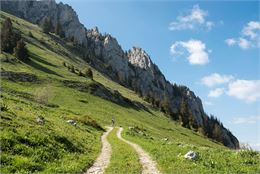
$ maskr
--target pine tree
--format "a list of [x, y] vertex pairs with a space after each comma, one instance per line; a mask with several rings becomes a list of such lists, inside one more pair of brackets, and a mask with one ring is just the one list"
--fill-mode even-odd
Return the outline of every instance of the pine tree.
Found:
[[14, 53], [15, 57], [16, 57], [21, 60], [23, 61], [27, 61], [29, 59], [28, 56], [29, 58], [27, 47], [26, 49], [26, 45], [22, 39], [18, 41], [16, 47], [14, 49]]
[[216, 124], [215, 122], [214, 127], [212, 135], [213, 133], [213, 139], [214, 139], [219, 142], [223, 142], [222, 133], [222, 131], [220, 126], [217, 122]]
[[188, 108], [187, 104], [183, 98], [181, 101], [181, 102], [178, 113], [179, 115], [179, 121], [180, 121], [182, 126], [188, 128], [190, 128], [189, 121], [189, 117]]
[[3, 23], [2, 27], [1, 28], [1, 51], [4, 51], [9, 53], [13, 53], [13, 50], [16, 45], [17, 41], [21, 39], [21, 38], [20, 34], [14, 32], [13, 30], [12, 23], [10, 18], [7, 18]]
[[199, 129], [198, 128], [197, 122], [189, 108], [187, 106], [187, 111], [189, 123], [189, 127], [194, 129], [195, 130]]

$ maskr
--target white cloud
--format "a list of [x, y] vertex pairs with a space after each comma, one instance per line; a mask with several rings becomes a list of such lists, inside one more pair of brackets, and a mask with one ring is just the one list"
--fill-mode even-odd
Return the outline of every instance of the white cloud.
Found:
[[260, 26], [260, 22], [252, 21], [251, 21], [247, 24], [248, 25], [244, 27], [242, 31], [242, 34], [245, 36], [247, 36], [251, 38], [252, 39], [254, 39], [259, 36]]
[[230, 46], [232, 46], [236, 44], [236, 40], [233, 38], [228, 38], [230, 39], [226, 39], [225, 42]]
[[237, 43], [239, 46], [240, 47], [243, 49], [247, 49], [250, 48], [251, 42], [250, 44], [250, 40], [249, 42], [248, 40], [243, 38], [239, 38], [238, 42], [237, 40], [238, 43]]
[[250, 116], [248, 117], [237, 117], [233, 118], [233, 119], [232, 123], [237, 124], [251, 124], [260, 123], [260, 116]]
[[225, 89], [223, 88], [217, 88], [215, 89], [210, 91], [208, 95], [208, 97], [212, 97], [216, 98], [220, 96], [224, 93]]
[[243, 100], [247, 102], [252, 102], [259, 101], [260, 99], [260, 80], [238, 80], [231, 82], [228, 86], [227, 95], [234, 97], [238, 99]]
[[201, 83], [207, 86], [212, 87], [216, 85], [223, 84], [230, 82], [233, 78], [233, 76], [231, 75], [221, 75], [217, 73], [214, 73], [208, 76], [206, 76], [201, 79]]
[[177, 41], [173, 44], [172, 45], [170, 49], [171, 54], [175, 57], [177, 55], [182, 55], [186, 52], [190, 53], [189, 54], [187, 58], [190, 64], [195, 65], [203, 65], [208, 63], [209, 62], [208, 53], [206, 50], [206, 45], [202, 42], [200, 40], [196, 40], [190, 39], [190, 40], [185, 42], [183, 41]]
[[226, 43], [230, 46], [237, 45], [241, 48], [245, 50], [251, 48], [257, 47], [260, 48], [260, 22], [254, 21], [249, 21], [246, 26], [244, 26], [241, 32], [240, 37], [236, 38], [230, 38], [225, 40]]
[[212, 29], [215, 24], [211, 21], [207, 21], [206, 24], [207, 29], [210, 30]]
[[176, 21], [170, 23], [169, 28], [169, 30], [179, 30], [190, 29], [194, 29], [199, 26], [205, 27], [207, 30], [211, 30], [214, 25], [215, 24], [211, 21], [206, 21], [206, 19], [205, 19], [208, 14], [207, 11], [200, 9], [199, 5], [194, 5], [192, 9], [190, 10], [189, 10], [188, 14], [184, 15], [179, 15], [176, 20]]

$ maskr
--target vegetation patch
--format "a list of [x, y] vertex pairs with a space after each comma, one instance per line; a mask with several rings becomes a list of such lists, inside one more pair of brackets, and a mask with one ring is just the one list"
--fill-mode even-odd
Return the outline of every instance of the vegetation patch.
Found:
[[35, 82], [33, 83], [39, 82], [39, 80], [36, 75], [23, 72], [19, 72], [5, 71], [1, 71], [0, 74], [1, 78], [7, 79], [10, 80], [17, 82]]

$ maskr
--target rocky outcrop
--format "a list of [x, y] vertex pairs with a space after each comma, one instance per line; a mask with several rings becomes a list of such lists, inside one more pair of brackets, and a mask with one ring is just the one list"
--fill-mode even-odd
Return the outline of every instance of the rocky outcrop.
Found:
[[[178, 115], [182, 101], [185, 101], [190, 112], [194, 119], [194, 123], [198, 126], [205, 126], [205, 117], [207, 117], [203, 109], [202, 102], [189, 88], [182, 86], [174, 85], [167, 81], [159, 69], [152, 61], [149, 55], [141, 48], [134, 47], [125, 53], [115, 38], [108, 34], [102, 35], [96, 27], [92, 29], [87, 29], [80, 23], [76, 13], [69, 5], [61, 4], [63, 3], [56, 4], [54, 0], [38, 1], [34, 0], [28, 1], [7, 1], [3, 0], [1, 3], [2, 10], [10, 13], [36, 24], [41, 24], [45, 17], [51, 17], [54, 26], [60, 24], [66, 38], [71, 39], [82, 47], [85, 52], [84, 58], [88, 57], [91, 65], [108, 76], [113, 80], [133, 90], [153, 104], [158, 107], [162, 107], [167, 104], [167, 108], [172, 115]], [[233, 148], [239, 148], [239, 141], [226, 129], [222, 127], [222, 134], [224, 145]]]
[[86, 30], [84, 26], [80, 23], [78, 17], [76, 13], [71, 6], [62, 3], [56, 4], [55, 0], [46, 0], [42, 1], [32, 0], [24, 1], [26, 0], [18, 0], [14, 1], [6, 0], [1, 0], [1, 10], [7, 12], [36, 24], [41, 24], [46, 17], [50, 17], [52, 21], [53, 31], [59, 22], [61, 28], [64, 33], [66, 38], [73, 39], [76, 43], [87, 45], [87, 40], [85, 36]]

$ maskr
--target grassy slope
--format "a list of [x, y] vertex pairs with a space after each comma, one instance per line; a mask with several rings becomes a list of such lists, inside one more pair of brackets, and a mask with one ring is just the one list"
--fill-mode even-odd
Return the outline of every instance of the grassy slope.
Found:
[[[29, 41], [27, 46], [31, 54], [31, 62], [27, 63], [13, 63], [1, 62], [2, 68], [9, 71], [24, 72], [36, 74], [41, 82], [35, 83], [14, 82], [9, 80], [1, 80], [2, 96], [3, 102], [7, 104], [9, 108], [9, 112], [2, 112], [1, 123], [2, 160], [3, 165], [1, 168], [2, 172], [18, 171], [22, 172], [39, 170], [45, 172], [72, 172], [79, 171], [91, 164], [97, 155], [100, 149], [99, 137], [102, 132], [89, 124], [85, 124], [86, 120], [92, 118], [99, 124], [103, 126], [110, 124], [112, 117], [115, 117], [116, 124], [125, 127], [125, 131], [130, 126], [137, 126], [142, 129], [137, 133], [132, 131], [124, 134], [126, 138], [138, 143], [146, 150], [151, 153], [152, 156], [158, 163], [160, 170], [168, 173], [185, 171], [190, 172], [202, 172], [217, 171], [224, 172], [228, 171], [233, 172], [245, 172], [247, 171], [256, 172], [259, 165], [259, 154], [247, 154], [240, 152], [235, 152], [224, 147], [205, 138], [198, 134], [183, 128], [146, 103], [133, 92], [109, 80], [99, 73], [94, 70], [94, 80], [99, 82], [111, 89], [117, 89], [120, 93], [126, 97], [143, 103], [148, 107], [150, 112], [144, 110], [121, 106], [94, 96], [87, 93], [63, 86], [60, 80], [73, 80], [82, 82], [88, 84], [93, 82], [83, 77], [80, 77], [68, 71], [62, 64], [63, 61], [70, 63], [81, 69], [88, 66], [78, 57], [70, 52], [62, 45], [52, 39], [49, 35], [43, 34], [38, 27], [18, 18], [12, 16], [1, 12], [1, 15], [9, 16], [14, 20], [13, 25], [21, 31], [23, 36]], [[53, 108], [42, 105], [33, 100], [40, 93], [49, 93], [49, 103], [60, 106], [57, 108]], [[180, 153], [182, 155], [192, 148], [200, 153], [200, 158], [194, 162], [187, 161], [177, 155]], [[81, 119], [81, 123], [74, 127], [66, 123], [66, 120], [72, 118]], [[36, 124], [35, 119], [39, 114], [47, 120], [44, 126]], [[74, 150], [66, 149], [66, 143], [70, 145], [71, 142], [80, 151]], [[1, 54], [1, 60], [12, 56], [8, 54]], [[27, 37], [30, 30], [34, 38]], [[170, 140], [166, 142], [161, 139], [166, 137]], [[16, 141], [17, 137], [27, 140]], [[61, 141], [55, 137], [62, 137]], [[36, 153], [37, 150], [43, 153]], [[83, 99], [85, 102], [79, 101]], [[52, 154], [56, 152], [56, 156]], [[90, 117], [83, 117], [86, 115]]]

